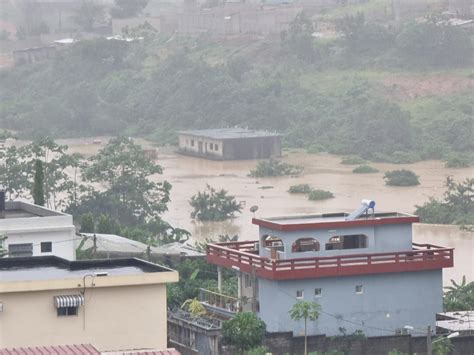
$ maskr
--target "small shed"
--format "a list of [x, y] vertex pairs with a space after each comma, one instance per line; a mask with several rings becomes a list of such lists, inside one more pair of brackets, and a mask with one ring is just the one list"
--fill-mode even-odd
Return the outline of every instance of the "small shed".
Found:
[[179, 152], [183, 154], [214, 160], [233, 160], [256, 159], [267, 159], [271, 157], [281, 157], [281, 134], [272, 132], [251, 130], [239, 128], [227, 128], [225, 129], [216, 129], [196, 130], [182, 131], [178, 132], [179, 142]]

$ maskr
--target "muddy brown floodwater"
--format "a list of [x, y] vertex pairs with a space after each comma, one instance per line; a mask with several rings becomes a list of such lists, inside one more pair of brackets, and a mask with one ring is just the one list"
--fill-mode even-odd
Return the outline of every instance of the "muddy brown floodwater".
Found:
[[[474, 176], [473, 168], [454, 169], [446, 168], [442, 161], [425, 161], [412, 164], [398, 164], [370, 163], [381, 172], [373, 174], [352, 174], [353, 165], [340, 165], [341, 157], [327, 154], [309, 154], [299, 151], [285, 152], [283, 158], [286, 162], [303, 165], [305, 169], [302, 175], [297, 177], [253, 178], [247, 176], [250, 170], [256, 167], [257, 161], [253, 160], [241, 161], [212, 161], [179, 155], [174, 152], [172, 148], [160, 148], [157, 162], [164, 167], [164, 174], [156, 179], [166, 179], [173, 185], [169, 209], [163, 217], [174, 226], [187, 229], [191, 232], [194, 240], [216, 239], [219, 234], [239, 235], [240, 240], [254, 240], [258, 238], [258, 228], [250, 223], [253, 215], [249, 210], [251, 206], [258, 206], [257, 217], [265, 217], [301, 214], [315, 214], [339, 211], [350, 212], [360, 204], [360, 200], [366, 198], [376, 200], [376, 211], [395, 211], [413, 213], [416, 205], [421, 205], [431, 197], [440, 198], [446, 189], [444, 185], [447, 176], [452, 176], [456, 181]], [[445, 270], [444, 276], [445, 285], [451, 277], [458, 280], [465, 274], [469, 280], [474, 280], [474, 233], [460, 231], [458, 227], [448, 226], [417, 225], [414, 229], [414, 240], [455, 248], [455, 268]], [[188, 202], [193, 195], [206, 187], [206, 184], [219, 188], [224, 188], [246, 207], [233, 219], [222, 222], [198, 222], [190, 218], [191, 208]], [[413, 187], [391, 187], [385, 185], [382, 177], [386, 171], [404, 168], [410, 169], [420, 176], [420, 185]], [[314, 188], [332, 191], [335, 197], [324, 201], [310, 201], [303, 195], [291, 194], [287, 192], [289, 186], [306, 182]], [[87, 155], [95, 154], [106, 142], [106, 138], [89, 138], [58, 141], [69, 145], [71, 150]], [[143, 140], [136, 140], [145, 147], [150, 147], [150, 143]], [[93, 140], [102, 140], [101, 144], [92, 144]]]

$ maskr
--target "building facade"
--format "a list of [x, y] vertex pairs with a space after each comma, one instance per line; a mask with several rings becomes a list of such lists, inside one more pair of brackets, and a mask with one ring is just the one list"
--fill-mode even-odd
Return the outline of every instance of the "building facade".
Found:
[[0, 200], [4, 203], [0, 203], [0, 234], [7, 237], [3, 242], [4, 249], [8, 252], [7, 257], [20, 257], [54, 255], [69, 260], [75, 260], [75, 249], [76, 241], [81, 239], [75, 236], [75, 227], [73, 224], [73, 219], [71, 215], [58, 212], [39, 206], [24, 202], [14, 201], [6, 201], [2, 200], [0, 195]]
[[304, 322], [292, 321], [288, 311], [298, 301], [315, 301], [321, 305], [321, 312], [318, 321], [308, 323], [308, 334], [343, 335], [361, 331], [368, 336], [392, 335], [403, 332], [405, 326], [426, 330], [428, 325], [435, 330], [435, 315], [442, 310], [442, 267], [453, 267], [453, 249], [426, 244], [422, 245], [412, 243], [412, 223], [418, 222], [418, 217], [399, 213], [369, 213], [368, 204], [350, 214], [340, 213], [301, 217], [288, 217], [265, 219], [253, 219], [253, 223], [259, 226], [259, 241], [224, 243], [208, 245], [207, 256], [208, 261], [222, 267], [230, 267], [237, 271], [239, 276], [239, 300], [243, 297], [248, 300], [241, 308], [254, 311], [265, 321], [269, 332], [281, 332], [292, 331], [296, 335], [303, 335]]
[[50, 256], [49, 257], [11, 258], [0, 259], [0, 348], [78, 344], [91, 344], [101, 351], [114, 351], [132, 349], [167, 349], [166, 302], [166, 283], [178, 282], [178, 272], [137, 259], [123, 259], [71, 261]]
[[178, 132], [179, 146], [179, 152], [183, 154], [215, 160], [232, 160], [255, 159], [264, 159], [281, 156], [281, 135], [274, 133], [236, 128], [228, 129], [212, 129], [204, 130], [184, 131]]

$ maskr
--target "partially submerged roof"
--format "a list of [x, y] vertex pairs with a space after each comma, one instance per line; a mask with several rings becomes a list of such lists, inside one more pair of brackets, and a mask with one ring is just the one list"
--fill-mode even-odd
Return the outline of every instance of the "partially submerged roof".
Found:
[[47, 346], [28, 347], [24, 347], [8, 348], [0, 349], [0, 355], [99, 355], [101, 354], [96, 348], [89, 344], [85, 345], [69, 345]]
[[225, 128], [223, 129], [215, 129], [193, 130], [179, 131], [178, 134], [188, 135], [219, 140], [228, 139], [250, 138], [269, 137], [279, 137], [282, 135], [274, 132], [252, 130], [240, 128]]
[[251, 223], [273, 230], [289, 231], [317, 229], [338, 228], [347, 228], [361, 226], [369, 226], [391, 224], [402, 224], [419, 222], [419, 217], [412, 215], [395, 212], [379, 213], [364, 215], [351, 220], [347, 219], [349, 213], [336, 213], [315, 215], [295, 216], [290, 216], [267, 218], [253, 218]]

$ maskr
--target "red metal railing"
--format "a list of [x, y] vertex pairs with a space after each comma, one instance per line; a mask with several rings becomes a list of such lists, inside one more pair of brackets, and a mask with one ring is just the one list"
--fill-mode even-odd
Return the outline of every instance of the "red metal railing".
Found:
[[313, 278], [349, 275], [400, 272], [436, 269], [453, 266], [453, 249], [427, 244], [413, 244], [413, 249], [408, 251], [365, 254], [339, 255], [341, 256], [285, 259], [276, 260], [256, 255], [255, 242], [234, 242], [230, 243], [207, 244], [207, 260], [212, 263], [227, 267], [236, 267], [245, 272], [250, 273], [254, 271], [256, 275], [265, 278], [279, 280]]

